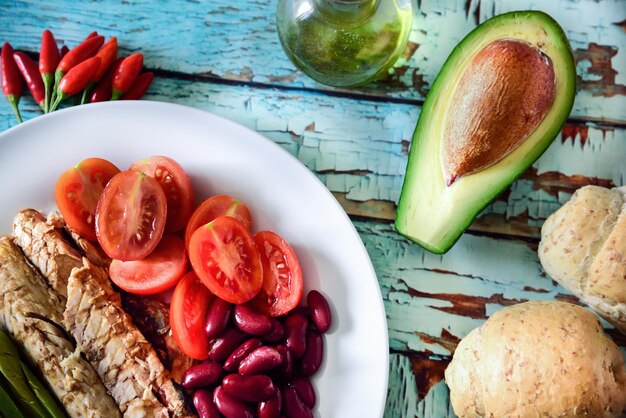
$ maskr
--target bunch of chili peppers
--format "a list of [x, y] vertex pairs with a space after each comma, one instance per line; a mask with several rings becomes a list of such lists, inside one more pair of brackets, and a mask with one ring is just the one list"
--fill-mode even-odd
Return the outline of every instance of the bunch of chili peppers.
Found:
[[34, 99], [45, 113], [55, 111], [64, 100], [74, 97], [74, 104], [81, 104], [112, 100], [136, 100], [141, 98], [147, 90], [155, 75], [151, 72], [141, 73], [143, 65], [143, 55], [139, 52], [126, 57], [117, 57], [118, 50], [117, 37], [112, 37], [104, 44], [105, 39], [96, 32], [90, 33], [84, 41], [70, 50], [64, 45], [60, 51], [51, 30], [44, 30], [42, 38], [38, 64], [22, 52], [15, 52], [8, 42], [4, 43], [0, 56], [1, 80], [2, 90], [15, 113], [18, 122], [22, 122], [18, 104], [23, 92], [25, 82]]

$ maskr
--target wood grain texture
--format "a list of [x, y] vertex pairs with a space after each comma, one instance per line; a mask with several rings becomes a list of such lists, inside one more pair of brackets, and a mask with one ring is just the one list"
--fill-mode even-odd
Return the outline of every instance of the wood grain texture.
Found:
[[130, 2], [107, 2], [82, 0], [53, 2], [27, 1], [3, 1], [0, 16], [0, 39], [10, 39], [16, 49], [38, 51], [41, 32], [46, 27], [52, 29], [58, 40], [73, 46], [93, 29], [109, 36], [118, 36], [123, 52], [143, 51], [149, 68], [192, 74], [211, 79], [263, 84], [298, 89], [313, 89], [395, 99], [418, 104], [424, 99], [445, 59], [459, 41], [478, 24], [495, 15], [515, 10], [536, 9], [549, 13], [562, 25], [571, 43], [577, 64], [578, 92], [572, 116], [576, 118], [607, 121], [621, 124], [626, 123], [626, 37], [622, 27], [626, 12], [623, 0], [579, 0], [530, 1], [526, 0], [499, 1], [495, 0], [419, 0], [414, 12], [414, 22], [409, 44], [402, 58], [382, 81], [359, 89], [334, 89], [315, 82], [298, 72], [282, 51], [275, 27], [276, 0], [256, 0], [239, 3], [226, 0], [171, 2], [134, 1]]
[[[285, 148], [316, 174], [336, 196], [349, 214], [391, 221], [395, 217], [395, 206], [400, 194], [407, 158], [408, 146], [420, 109], [410, 104], [389, 103], [330, 96], [313, 92], [260, 89], [169, 78], [156, 78], [146, 98], [188, 105], [210, 111], [238, 122], [265, 135]], [[622, 185], [626, 178], [626, 129], [599, 127], [590, 122], [568, 124], [546, 153], [486, 210], [472, 225], [471, 230], [536, 238], [544, 219], [562, 205], [577, 188], [585, 184], [596, 184], [605, 186]], [[6, 101], [0, 99], [0, 130], [14, 125], [14, 117]], [[24, 98], [21, 107], [26, 119], [42, 114], [30, 98]]]

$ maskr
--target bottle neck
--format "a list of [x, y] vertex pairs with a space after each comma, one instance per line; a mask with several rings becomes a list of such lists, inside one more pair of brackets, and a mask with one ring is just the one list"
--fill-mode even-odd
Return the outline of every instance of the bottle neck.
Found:
[[358, 23], [364, 21], [372, 15], [376, 7], [379, 0], [315, 0], [318, 10], [329, 19], [347, 23]]

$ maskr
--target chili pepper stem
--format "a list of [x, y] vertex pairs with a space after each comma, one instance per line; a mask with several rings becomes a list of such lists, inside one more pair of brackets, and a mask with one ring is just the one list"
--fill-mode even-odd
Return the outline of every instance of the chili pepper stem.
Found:
[[92, 90], [93, 90], [94, 83], [90, 81], [87, 85], [83, 91], [82, 96], [80, 103], [81, 105], [89, 103], [90, 98]]
[[56, 110], [56, 107], [53, 108], [52, 104], [56, 102], [57, 96], [57, 92], [58, 86], [65, 73], [59, 70], [56, 70], [54, 76], [55, 79], [54, 84], [52, 91], [52, 95], [50, 99], [50, 103], [49, 112]]
[[18, 123], [22, 123], [23, 121], [18, 107], [19, 99], [20, 98], [17, 98], [13, 95], [7, 95], [6, 97], [15, 114]]
[[44, 83], [45, 94], [44, 105], [44, 113], [48, 113], [49, 111], [52, 98], [52, 94], [51, 94], [53, 90], [52, 82], [53, 82], [52, 74], [48, 73], [45, 73], [41, 75]]
[[49, 111], [51, 112], [56, 111], [62, 100], [64, 100], [66, 97], [61, 93], [62, 94], [55, 95], [55, 101], [52, 103]]
[[124, 94], [122, 92], [116, 89], [113, 89], [111, 98], [110, 101], [117, 100]]

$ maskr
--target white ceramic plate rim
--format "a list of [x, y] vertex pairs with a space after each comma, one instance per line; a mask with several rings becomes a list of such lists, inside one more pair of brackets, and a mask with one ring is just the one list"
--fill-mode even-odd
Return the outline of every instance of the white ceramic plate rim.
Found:
[[[359, 292], [361, 286], [368, 286], [366, 293], [361, 295], [363, 306], [355, 309], [353, 300], [351, 315], [345, 323], [367, 316], [372, 323], [367, 328], [372, 338], [362, 338], [361, 344], [366, 346], [351, 347], [359, 361], [367, 358], [368, 364], [350, 364], [351, 357], [333, 358], [338, 353], [328, 352], [316, 387], [319, 397], [316, 417], [383, 416], [387, 392], [389, 359], [388, 337], [385, 313], [376, 275], [364, 245], [346, 213], [327, 188], [298, 160], [281, 147], [254, 131], [214, 114], [185, 106], [159, 102], [137, 101], [133, 102], [108, 102], [70, 108], [39, 117], [0, 133], [0, 166], [3, 172], [0, 183], [0, 233], [10, 233], [10, 220], [15, 212], [25, 206], [33, 206], [43, 210], [53, 209], [52, 185], [61, 171], [84, 158], [92, 156], [110, 157], [124, 151], [107, 143], [109, 137], [114, 144], [125, 129], [131, 133], [128, 142], [120, 143], [128, 152], [128, 162], [150, 155], [163, 154], [160, 150], [172, 145], [161, 139], [149, 145], [144, 144], [150, 135], [186, 133], [187, 137], [200, 134], [199, 130], [205, 129], [208, 136], [220, 134], [236, 144], [237, 151], [248, 157], [246, 147], [254, 148], [259, 154], [268, 153], [272, 155], [272, 166], [287, 166], [291, 177], [302, 177], [307, 189], [318, 198], [318, 205], [332, 211], [331, 222], [345, 232], [342, 238], [348, 245], [346, 252], [357, 256], [349, 262], [356, 263], [352, 269], [366, 276], [357, 278], [342, 277], [347, 290]], [[323, 386], [326, 375], [335, 376], [338, 372], [325, 369], [329, 362], [336, 366], [347, 364], [347, 370], [341, 373], [355, 373], [354, 366], [371, 367], [372, 373], [349, 382], [348, 387], [331, 388]], [[341, 319], [344, 315], [333, 304], [333, 310], [340, 320], [326, 337], [328, 346], [341, 347], [341, 338], [351, 338], [352, 334], [342, 335]], [[251, 208], [253, 215], [266, 228], [271, 228], [273, 224], [259, 208], [255, 211], [254, 202]], [[317, 260], [309, 260], [308, 256], [301, 262], [306, 276], [309, 265], [315, 270]], [[366, 393], [356, 393], [350, 389], [367, 387]], [[148, 121], [147, 125], [135, 126], [141, 118]], [[197, 173], [194, 166], [190, 174], [195, 183]], [[294, 245], [296, 249], [306, 253], [306, 247]], [[325, 393], [334, 403], [326, 405]], [[21, 190], [21, 184], [28, 184], [27, 191]], [[34, 177], [46, 173], [41, 181]], [[240, 147], [242, 141], [248, 141], [245, 147]], [[247, 159], [246, 163], [254, 163], [254, 159]], [[284, 235], [289, 231], [276, 231]], [[180, 162], [185, 167], [184, 157]], [[278, 193], [270, 189], [267, 193]], [[357, 321], [356, 326], [365, 325]], [[186, 154], [191, 158], [198, 155]]]

